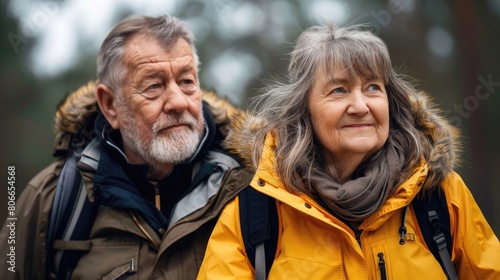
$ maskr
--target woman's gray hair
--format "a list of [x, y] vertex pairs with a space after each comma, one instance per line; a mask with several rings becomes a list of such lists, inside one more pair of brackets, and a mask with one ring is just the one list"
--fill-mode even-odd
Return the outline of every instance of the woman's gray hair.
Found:
[[[347, 76], [352, 79], [358, 76], [371, 80], [380, 79], [384, 82], [389, 100], [390, 130], [388, 141], [396, 146], [405, 157], [405, 167], [400, 176], [405, 177], [419, 162], [423, 152], [420, 144], [423, 136], [415, 127], [411, 109], [410, 97], [416, 94], [416, 89], [393, 70], [387, 47], [382, 40], [361, 26], [337, 28], [332, 23], [310, 27], [300, 35], [292, 52], [287, 74], [287, 81], [270, 84], [262, 95], [251, 105], [258, 111], [257, 120], [267, 120], [257, 132], [253, 145], [253, 163], [257, 167], [263, 149], [265, 136], [271, 131], [277, 138], [275, 153], [275, 171], [288, 189], [293, 192], [309, 192], [310, 188], [306, 180], [314, 169], [321, 169], [338, 181], [339, 180], [335, 167], [325, 165], [322, 154], [323, 149], [315, 138], [309, 109], [308, 98], [309, 92], [318, 72], [329, 73], [336, 71], [346, 71]], [[381, 161], [383, 149], [370, 157], [358, 170]]]
[[163, 49], [168, 49], [174, 45], [179, 38], [185, 39], [192, 49], [196, 67], [199, 67], [199, 60], [194, 43], [194, 36], [192, 32], [188, 27], [186, 22], [171, 16], [166, 15], [158, 17], [136, 16], [128, 17], [117, 24], [109, 33], [102, 43], [98, 53], [97, 62], [97, 76], [101, 83], [105, 84], [114, 90], [120, 92], [122, 84], [126, 75], [127, 69], [123, 62], [123, 57], [127, 40], [137, 34], [143, 34], [151, 37], [157, 41]]

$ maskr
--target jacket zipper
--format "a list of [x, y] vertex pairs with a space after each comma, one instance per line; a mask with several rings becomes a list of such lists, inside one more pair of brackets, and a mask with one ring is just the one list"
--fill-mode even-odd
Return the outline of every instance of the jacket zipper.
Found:
[[159, 248], [158, 247], [155, 243], [154, 240], [144, 227], [142, 225], [139, 221], [136, 215], [130, 210], [129, 209], [129, 214], [130, 214], [133, 220], [146, 237], [150, 242], [153, 247], [158, 251]]
[[362, 230], [361, 230], [357, 228], [355, 228], [354, 231], [355, 236], [356, 240], [358, 243], [360, 247], [362, 247], [361, 242], [361, 238]]
[[379, 261], [378, 259], [378, 264], [380, 272], [381, 280], [386, 280], [387, 278], [386, 274], [386, 270], [384, 258], [384, 254], [381, 252], [379, 252], [378, 255]]

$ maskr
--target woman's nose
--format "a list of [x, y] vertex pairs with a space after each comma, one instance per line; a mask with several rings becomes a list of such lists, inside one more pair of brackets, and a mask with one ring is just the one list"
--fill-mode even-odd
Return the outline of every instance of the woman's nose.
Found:
[[347, 113], [350, 114], [361, 115], [365, 115], [369, 110], [367, 103], [366, 97], [361, 90], [362, 89], [353, 89], [349, 94], [349, 105], [347, 109]]

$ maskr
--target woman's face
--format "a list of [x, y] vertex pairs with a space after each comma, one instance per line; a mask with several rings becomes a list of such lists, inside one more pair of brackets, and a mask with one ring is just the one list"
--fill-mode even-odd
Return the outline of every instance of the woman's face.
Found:
[[388, 99], [383, 80], [368, 80], [358, 77], [354, 80], [349, 80], [346, 71], [337, 71], [331, 75], [325, 75], [323, 71], [319, 71], [309, 93], [309, 100], [310, 112], [315, 136], [322, 146], [324, 155], [328, 163], [336, 165], [352, 164], [359, 165], [383, 146], [388, 137], [389, 129], [389, 110]]

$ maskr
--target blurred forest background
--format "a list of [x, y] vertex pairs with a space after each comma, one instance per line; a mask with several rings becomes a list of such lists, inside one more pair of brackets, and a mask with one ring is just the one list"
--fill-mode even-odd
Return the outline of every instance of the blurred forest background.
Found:
[[[500, 148], [499, 142], [500, 74], [500, 0], [261, 0], [216, 0], [212, 1], [194, 0], [157, 0], [98, 1], [94, 0], [12, 0], [0, 2], [0, 61], [1, 65], [0, 102], [0, 160], [5, 186], [8, 166], [15, 166], [17, 195], [22, 191], [28, 180], [52, 160], [53, 118], [57, 104], [66, 95], [95, 77], [95, 60], [98, 47], [111, 27], [123, 17], [133, 14], [159, 15], [170, 14], [187, 20], [197, 36], [197, 46], [202, 64], [200, 77], [203, 88], [215, 90], [235, 103], [245, 108], [266, 79], [281, 75], [288, 65], [288, 56], [298, 35], [308, 27], [324, 20], [333, 20], [338, 24], [368, 24], [387, 44], [396, 68], [418, 80], [420, 89], [431, 93], [445, 114], [463, 133], [463, 145], [462, 164], [458, 169], [496, 233], [500, 237]], [[7, 192], [5, 187], [0, 196], [0, 221], [6, 218]]]

